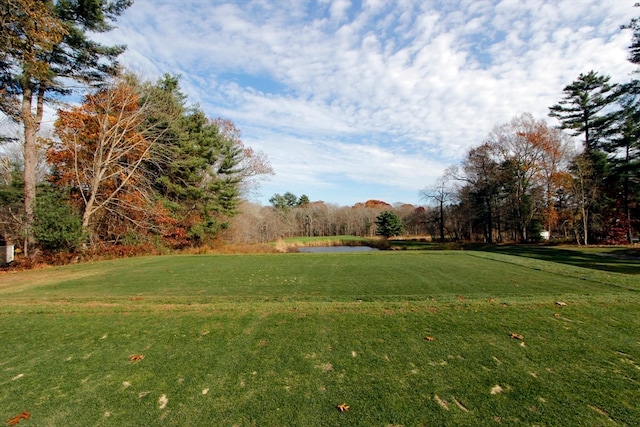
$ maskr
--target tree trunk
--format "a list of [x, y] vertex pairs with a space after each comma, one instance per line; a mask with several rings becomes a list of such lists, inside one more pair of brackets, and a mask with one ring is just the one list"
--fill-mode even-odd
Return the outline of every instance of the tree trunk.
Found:
[[[629, 201], [629, 172], [630, 171], [626, 170], [624, 176], [624, 185], [623, 196], [625, 213], [627, 222], [626, 227], [627, 240], [629, 244], [633, 243], [632, 237], [631, 216], [631, 211]], [[625, 148], [626, 148], [625, 157], [625, 163], [628, 167], [630, 158], [629, 149], [629, 144], [627, 144]]]
[[583, 235], [584, 245], [587, 246], [588, 244], [588, 210], [585, 205], [585, 202], [583, 202], [582, 211], [583, 227], [584, 237]]
[[34, 116], [32, 112], [32, 100], [34, 95], [31, 87], [27, 85], [23, 91], [21, 110], [24, 128], [24, 143], [23, 147], [24, 161], [24, 169], [23, 173], [24, 185], [24, 199], [25, 219], [24, 242], [23, 250], [25, 255], [28, 257], [34, 219], [34, 208], [36, 197], [36, 137], [40, 124], [38, 113]]
[[444, 232], [444, 213], [443, 204], [444, 202], [441, 198], [439, 207], [440, 213], [439, 223], [440, 241], [442, 243], [444, 243], [445, 239]]
[[487, 243], [492, 244], [493, 242], [493, 218], [491, 204], [491, 198], [486, 201], [487, 212], [486, 225], [486, 239]]

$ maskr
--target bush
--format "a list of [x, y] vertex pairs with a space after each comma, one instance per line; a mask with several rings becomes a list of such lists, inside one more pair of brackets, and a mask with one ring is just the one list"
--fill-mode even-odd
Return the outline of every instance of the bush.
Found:
[[541, 233], [544, 229], [542, 224], [539, 220], [535, 219], [528, 224], [527, 230], [528, 240], [531, 242], [540, 242], [542, 239]]
[[33, 230], [34, 235], [43, 250], [52, 251], [71, 251], [77, 248], [83, 238], [82, 220], [78, 213], [74, 211], [66, 194], [52, 187], [45, 187], [39, 194], [34, 208], [35, 220]]

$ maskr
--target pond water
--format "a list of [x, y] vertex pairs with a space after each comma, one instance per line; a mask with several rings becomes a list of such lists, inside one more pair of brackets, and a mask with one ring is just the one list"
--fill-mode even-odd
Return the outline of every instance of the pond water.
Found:
[[377, 251], [378, 249], [366, 246], [318, 246], [314, 247], [310, 246], [308, 247], [304, 247], [298, 248], [298, 252], [311, 253], [327, 253], [350, 252], [362, 252]]

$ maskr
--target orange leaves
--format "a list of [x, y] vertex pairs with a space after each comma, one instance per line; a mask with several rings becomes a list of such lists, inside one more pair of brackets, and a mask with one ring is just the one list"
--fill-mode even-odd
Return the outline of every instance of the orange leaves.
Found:
[[373, 200], [367, 200], [364, 204], [365, 207], [370, 208], [379, 208], [384, 209], [389, 208], [392, 206], [387, 203], [383, 201], [379, 200], [375, 200], [371, 199]]
[[3, 24], [0, 36], [0, 42], [3, 46], [3, 51], [9, 62], [16, 65], [15, 71], [31, 80], [50, 81], [52, 72], [48, 59], [49, 53], [54, 46], [60, 43], [67, 31], [64, 24], [56, 15], [53, 2], [46, 2], [35, 0], [15, 0], [13, 1], [4, 1], [2, 5], [2, 18]]
[[335, 407], [341, 412], [346, 412], [350, 410], [350, 406], [346, 405], [346, 403], [341, 403], [343, 404], [339, 404]]
[[140, 354], [129, 355], [129, 361], [132, 362], [138, 362], [144, 358], [144, 355]]
[[430, 341], [435, 341], [435, 338], [430, 336], [426, 336], [423, 338], [427, 341], [432, 342]]
[[512, 339], [521, 340], [525, 338], [522, 335], [514, 333], [511, 333], [510, 336]]
[[131, 229], [145, 229], [151, 209], [150, 182], [141, 167], [151, 154], [151, 149], [158, 136], [151, 131], [147, 122], [149, 106], [141, 102], [136, 87], [124, 79], [85, 97], [81, 106], [59, 111], [55, 127], [58, 140], [47, 152], [49, 162], [53, 167], [52, 181], [55, 186], [70, 187], [83, 214], [83, 226], [91, 228], [93, 233], [106, 239], [117, 240]]
[[30, 413], [25, 411], [20, 414], [14, 417], [9, 419], [6, 421], [7, 425], [12, 426], [18, 424], [22, 419], [26, 420], [30, 418]]

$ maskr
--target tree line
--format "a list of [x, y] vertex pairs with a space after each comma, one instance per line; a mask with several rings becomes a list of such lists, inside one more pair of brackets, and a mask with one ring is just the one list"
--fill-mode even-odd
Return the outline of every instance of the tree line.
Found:
[[270, 205], [266, 206], [245, 201], [240, 208], [241, 213], [232, 219], [230, 228], [224, 232], [222, 237], [228, 242], [248, 244], [272, 242], [281, 238], [296, 237], [327, 237], [345, 235], [367, 237], [383, 236], [388, 237], [405, 234], [420, 235], [424, 236], [431, 233], [433, 222], [430, 217], [428, 208], [418, 207], [408, 204], [400, 204], [393, 206], [381, 200], [370, 200], [350, 206], [342, 206], [322, 201], [312, 201], [305, 195], [297, 196], [289, 191], [283, 194], [275, 194], [270, 199]]
[[[442, 239], [446, 228], [450, 236], [488, 242], [540, 240], [541, 235], [575, 241], [579, 244], [601, 243], [610, 244], [631, 243], [637, 241], [639, 229], [640, 167], [640, 81], [635, 79], [623, 84], [612, 84], [610, 76], [589, 70], [563, 89], [563, 98], [549, 109], [549, 116], [558, 120], [561, 126], [554, 128], [526, 113], [494, 129], [481, 145], [470, 150], [461, 164], [448, 170], [438, 186], [425, 190], [425, 196], [437, 201], [442, 209], [439, 219]], [[630, 60], [639, 65], [640, 58], [635, 52], [640, 49], [640, 28], [635, 20], [628, 27], [634, 29]], [[575, 149], [571, 137], [579, 137], [582, 147]], [[444, 202], [449, 217], [445, 217]]]

